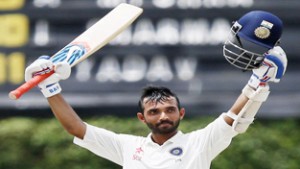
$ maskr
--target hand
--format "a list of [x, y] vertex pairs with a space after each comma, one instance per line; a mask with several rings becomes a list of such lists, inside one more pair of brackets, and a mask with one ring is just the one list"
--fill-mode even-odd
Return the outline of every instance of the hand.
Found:
[[61, 92], [61, 88], [58, 82], [61, 80], [65, 80], [66, 79], [70, 76], [71, 72], [71, 68], [69, 64], [65, 62], [60, 62], [56, 64], [53, 64], [49, 59], [51, 58], [48, 56], [41, 56], [41, 57], [28, 66], [25, 71], [25, 81], [29, 81], [31, 79], [35, 76], [44, 74], [49, 72], [54, 69], [55, 73], [40, 83], [38, 85], [41, 91], [46, 98], [50, 97], [57, 94]]
[[253, 73], [248, 82], [248, 85], [255, 89], [256, 89], [260, 86], [266, 86], [269, 82], [273, 82], [278, 83], [285, 73], [287, 66], [287, 59], [286, 55], [284, 51], [281, 47], [277, 46], [272, 49], [269, 50], [265, 55], [264, 61], [260, 67], [256, 69], [252, 69]]

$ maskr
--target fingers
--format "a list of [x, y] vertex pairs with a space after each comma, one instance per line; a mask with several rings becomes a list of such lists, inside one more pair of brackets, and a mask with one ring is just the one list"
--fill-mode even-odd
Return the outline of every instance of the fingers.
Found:
[[271, 67], [273, 67], [276, 69], [275, 73], [276, 71], [275, 79], [279, 79], [283, 77], [281, 76], [283, 76], [285, 71], [285, 67], [283, 63], [278, 57], [271, 55], [266, 55], [265, 61], [263, 61], [269, 64], [273, 66]]
[[57, 74], [57, 75], [61, 80], [65, 80], [65, 79], [69, 78], [69, 77], [71, 73], [71, 66], [66, 62], [60, 62], [56, 64], [55, 69], [55, 74]]
[[25, 73], [25, 80], [27, 81], [31, 79], [32, 77], [43, 74], [47, 73], [51, 71], [53, 67], [53, 63], [49, 60], [43, 59], [39, 59], [35, 61], [30, 65], [26, 68]]
[[68, 63], [64, 62], [60, 62], [54, 65], [54, 63], [50, 60], [48, 59], [51, 57], [47, 56], [41, 56], [29, 66], [26, 68], [25, 73], [25, 80], [27, 81], [31, 79], [35, 76], [36, 76], [48, 73], [52, 70], [54, 69], [55, 70], [55, 74], [52, 76], [56, 76], [57, 79], [62, 80], [68, 79], [71, 73], [71, 67]]
[[266, 53], [272, 55], [279, 57], [282, 61], [286, 61], [287, 59], [286, 58], [286, 54], [283, 49], [279, 46], [275, 46], [275, 47], [271, 49]]
[[50, 69], [50, 71], [53, 67], [53, 63], [49, 60], [50, 58], [50, 56], [44, 55], [43, 55], [38, 58], [39, 59], [35, 61], [38, 62], [35, 64], [39, 64], [41, 69], [44, 70]]
[[287, 57], [284, 51], [280, 46], [277, 46], [272, 49], [271, 49], [265, 54], [265, 58], [263, 64], [263, 65], [268, 66], [269, 66], [271, 71], [268, 73], [271, 78], [270, 82], [271, 81], [277, 83], [278, 83], [285, 73], [287, 66]]
[[270, 49], [267, 53], [267, 55], [272, 55], [276, 57], [282, 62], [284, 67], [284, 71], [283, 74], [285, 73], [288, 61], [285, 51], [279, 46], [277, 46], [272, 49]]

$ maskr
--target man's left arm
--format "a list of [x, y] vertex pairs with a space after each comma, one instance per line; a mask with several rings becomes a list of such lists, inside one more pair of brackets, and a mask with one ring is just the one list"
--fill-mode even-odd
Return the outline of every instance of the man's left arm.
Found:
[[273, 82], [278, 83], [285, 73], [287, 65], [287, 58], [285, 53], [281, 47], [277, 46], [271, 49], [265, 54], [265, 58], [262, 65], [256, 69], [252, 69], [253, 73], [249, 80], [247, 85], [243, 89], [241, 94], [227, 113], [223, 117], [226, 123], [232, 126], [235, 131], [239, 133], [245, 132], [249, 126], [254, 120], [254, 118], [260, 108], [262, 103], [266, 101], [270, 92], [268, 83]]

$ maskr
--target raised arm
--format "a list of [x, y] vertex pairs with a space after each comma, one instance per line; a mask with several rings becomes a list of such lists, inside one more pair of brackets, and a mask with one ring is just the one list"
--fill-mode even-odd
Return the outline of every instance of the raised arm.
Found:
[[242, 133], [246, 131], [249, 126], [254, 120], [254, 118], [260, 108], [262, 103], [266, 101], [270, 92], [268, 83], [273, 82], [278, 83], [284, 74], [286, 70], [287, 64], [287, 58], [285, 53], [281, 47], [277, 46], [270, 50], [266, 53], [265, 58], [262, 65], [258, 69], [253, 69], [253, 73], [245, 87], [243, 89], [241, 94], [227, 113], [225, 114], [224, 119], [228, 124], [233, 126], [233, 127], [238, 133]]
[[[229, 112], [231, 112], [237, 115], [239, 114], [242, 109], [246, 104], [249, 100], [245, 95], [241, 94], [240, 95], [230, 109]], [[224, 115], [224, 121], [225, 119], [226, 123], [232, 126], [233, 122], [234, 122], [234, 118], [230, 117], [227, 113], [225, 117]]]
[[59, 121], [68, 133], [69, 133], [79, 138], [83, 139], [86, 130], [86, 126], [81, 119], [76, 113], [73, 109], [65, 100], [61, 94], [58, 94], [48, 98], [48, 102], [51, 108], [51, 109], [55, 116]]
[[26, 68], [25, 73], [25, 80], [28, 81], [33, 77], [37, 75], [48, 73], [53, 68], [55, 69], [55, 73], [45, 80], [38, 85], [40, 89], [43, 94], [48, 100], [50, 106], [55, 116], [66, 130], [69, 133], [81, 139], [85, 136], [86, 126], [70, 105], [66, 102], [60, 93], [62, 89], [61, 88], [58, 82], [61, 80], [67, 79], [70, 75], [71, 71], [70, 65], [66, 63], [62, 62], [55, 65], [50, 61], [48, 56], [42, 56]]

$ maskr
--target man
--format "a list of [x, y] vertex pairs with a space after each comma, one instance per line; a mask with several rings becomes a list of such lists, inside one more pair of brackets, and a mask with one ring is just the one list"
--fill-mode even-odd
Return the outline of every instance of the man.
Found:
[[[253, 11], [248, 13], [235, 22], [231, 30], [230, 35], [224, 46], [224, 56], [231, 64], [243, 70], [252, 70], [253, 73], [250, 79], [233, 105], [226, 113], [222, 113], [217, 119], [210, 123], [207, 127], [185, 134], [178, 130], [178, 127], [185, 114], [185, 110], [180, 104], [179, 97], [169, 89], [164, 87], [149, 86], [145, 88], [141, 96], [139, 103], [140, 110], [137, 114], [138, 119], [149, 127], [151, 131], [147, 137], [136, 136], [124, 134], [118, 134], [108, 130], [90, 125], [82, 121], [72, 108], [64, 99], [60, 93], [61, 89], [58, 82], [63, 79], [67, 79], [71, 72], [70, 65], [63, 63], [59, 63], [55, 65], [55, 74], [39, 84], [41, 91], [48, 100], [50, 106], [55, 116], [69, 133], [75, 136], [74, 143], [89, 150], [97, 155], [107, 159], [122, 166], [126, 169], [209, 169], [213, 159], [229, 145], [233, 137], [240, 133], [244, 133], [252, 122], [262, 103], [268, 98], [269, 92], [269, 82], [279, 82], [281, 78], [284, 74], [287, 66], [287, 60], [286, 55], [282, 48], [277, 46], [281, 35], [282, 24], [279, 18], [267, 12], [261, 11]], [[25, 72], [25, 80], [30, 80], [33, 76], [49, 72], [53, 68], [53, 63], [49, 61], [47, 56], [43, 56], [28, 67]], [[261, 53], [248, 51], [245, 47], [250, 42], [257, 45], [256, 49], [263, 47], [266, 52]]]

